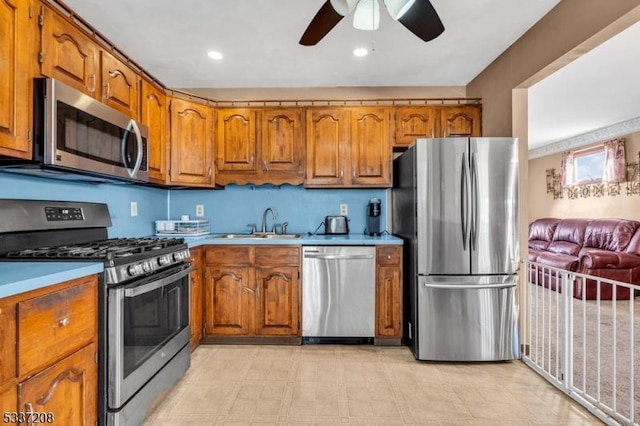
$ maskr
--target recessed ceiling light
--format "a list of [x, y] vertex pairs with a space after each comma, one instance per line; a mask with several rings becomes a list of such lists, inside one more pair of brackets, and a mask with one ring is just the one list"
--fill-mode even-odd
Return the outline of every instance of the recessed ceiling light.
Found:
[[208, 55], [211, 59], [217, 60], [221, 60], [223, 57], [223, 56], [220, 52], [216, 51], [210, 51], [209, 50]]
[[353, 50], [353, 52], [354, 56], [361, 57], [365, 56], [368, 54], [368, 50], [365, 48], [357, 48]]

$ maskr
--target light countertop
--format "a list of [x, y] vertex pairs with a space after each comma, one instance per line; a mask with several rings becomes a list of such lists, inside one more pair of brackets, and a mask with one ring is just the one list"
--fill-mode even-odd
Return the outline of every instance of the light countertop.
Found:
[[[0, 297], [6, 297], [81, 277], [102, 272], [104, 267], [102, 263], [88, 262], [0, 262]], [[362, 234], [336, 235], [303, 235], [299, 238], [293, 239], [276, 238], [252, 239], [236, 239], [216, 238], [216, 234], [193, 237], [186, 237], [185, 240], [190, 248], [209, 245], [299, 245], [303, 246], [320, 245], [403, 245], [402, 239], [389, 235], [374, 237]]]
[[190, 248], [206, 245], [299, 245], [303, 246], [318, 245], [403, 245], [403, 240], [397, 237], [390, 235], [386, 235], [375, 237], [362, 234], [334, 235], [303, 235], [299, 238], [292, 239], [282, 238], [269, 238], [257, 239], [249, 238], [245, 239], [239, 238], [218, 238], [219, 233], [195, 237], [188, 237], [184, 238]]
[[103, 272], [103, 263], [87, 262], [0, 262], [0, 297], [6, 297], [28, 291], [37, 289], [77, 278]]

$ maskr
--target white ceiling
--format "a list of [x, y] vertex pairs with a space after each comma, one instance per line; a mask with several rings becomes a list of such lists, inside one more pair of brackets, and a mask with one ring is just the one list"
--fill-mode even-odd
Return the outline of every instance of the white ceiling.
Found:
[[[431, 0], [445, 27], [445, 32], [435, 40], [425, 43], [392, 19], [381, 4], [380, 28], [376, 31], [363, 31], [352, 28], [352, 16], [346, 16], [317, 46], [300, 46], [298, 42], [305, 29], [325, 0], [96, 0], [62, 0], [149, 72], [171, 88], [212, 88], [383, 86], [464, 86], [560, 1], [557, 0]], [[351, 51], [359, 46], [375, 47], [375, 52], [363, 58], [355, 58]], [[224, 54], [223, 61], [215, 62], [207, 57], [208, 50], [218, 50]]]
[[[187, 89], [287, 88], [465, 86], [509, 46], [561, 0], [431, 0], [445, 27], [445, 32], [435, 40], [425, 43], [412, 34], [399, 23], [392, 20], [382, 5], [380, 28], [376, 31], [360, 31], [351, 27], [352, 16], [345, 17], [317, 46], [302, 47], [298, 42], [306, 27], [325, 0], [62, 0], [142, 67], [169, 87]], [[640, 55], [628, 53], [640, 51], [640, 26], [636, 25], [537, 84], [530, 91], [529, 147], [534, 148], [640, 115], [640, 80], [634, 75], [640, 67]], [[353, 49], [362, 46], [376, 49], [363, 59], [352, 56]], [[224, 60], [216, 62], [206, 56], [210, 49], [224, 53]]]
[[640, 68], [640, 24], [638, 22], [530, 88], [529, 93], [529, 148], [533, 149], [580, 135], [638, 117], [640, 117], [640, 79], [637, 74]]

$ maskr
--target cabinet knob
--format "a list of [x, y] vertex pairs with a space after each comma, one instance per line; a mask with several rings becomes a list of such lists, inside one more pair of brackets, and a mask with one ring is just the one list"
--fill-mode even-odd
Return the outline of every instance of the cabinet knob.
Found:
[[68, 317], [66, 318], [60, 319], [58, 323], [60, 327], [64, 327], [68, 325], [70, 322], [69, 318]]
[[391, 255], [387, 255], [387, 259], [390, 260], [391, 260], [392, 256]]

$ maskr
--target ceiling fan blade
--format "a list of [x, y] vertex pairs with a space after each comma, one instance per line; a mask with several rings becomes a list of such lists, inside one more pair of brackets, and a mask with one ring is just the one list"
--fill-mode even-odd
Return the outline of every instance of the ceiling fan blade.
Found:
[[398, 18], [399, 22], [419, 38], [426, 42], [436, 38], [444, 31], [444, 26], [437, 13], [429, 0], [416, 0], [413, 4], [403, 15]]
[[319, 10], [310, 23], [299, 42], [300, 45], [309, 46], [317, 44], [344, 16], [337, 12], [332, 5], [330, 0], [327, 0]]

